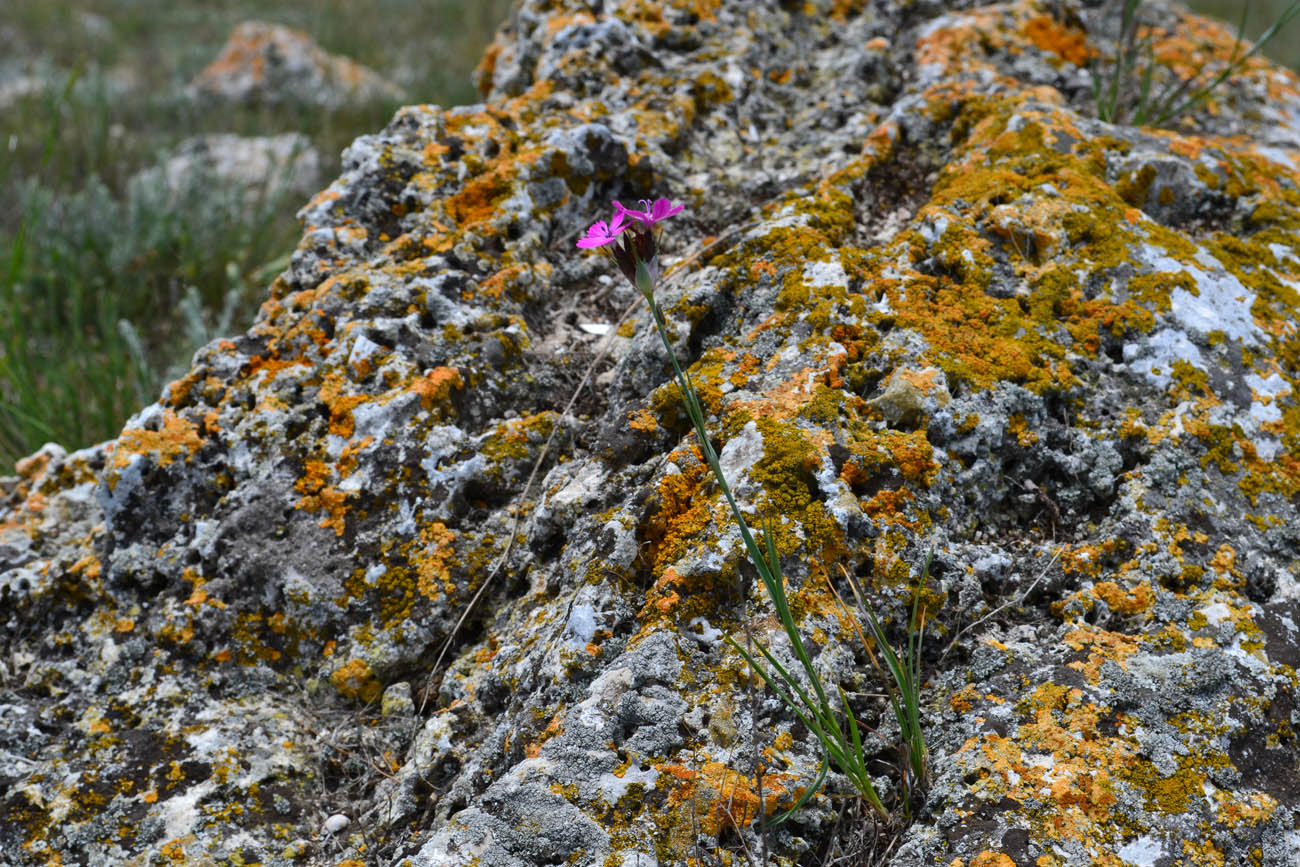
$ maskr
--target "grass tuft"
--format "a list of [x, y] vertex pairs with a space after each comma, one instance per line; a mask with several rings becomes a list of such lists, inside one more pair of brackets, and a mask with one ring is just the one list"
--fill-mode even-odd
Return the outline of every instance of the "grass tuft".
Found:
[[[1114, 58], [1110, 63], [1095, 62], [1092, 69], [1094, 99], [1099, 119], [1110, 123], [1160, 127], [1172, 125], [1208, 101], [1215, 91], [1259, 52], [1263, 51], [1300, 11], [1300, 0], [1277, 10], [1271, 22], [1248, 49], [1245, 43], [1245, 32], [1251, 3], [1241, 3], [1236, 39], [1229, 60], [1217, 68], [1206, 68], [1189, 78], [1180, 78], [1167, 64], [1155, 58], [1152, 27], [1141, 21], [1143, 0], [1119, 0], [1115, 6], [1120, 30]], [[1157, 79], [1165, 82], [1156, 87]]]
[[[841, 571], [851, 588], [857, 605], [857, 611], [867, 618], [874, 641], [869, 642], [863, 632], [860, 618], [844, 602], [828, 579], [827, 584], [842, 606], [853, 618], [854, 627], [874, 666], [884, 675], [889, 701], [901, 733], [900, 770], [904, 792], [902, 803], [905, 816], [910, 819], [910, 811], [916, 797], [929, 787], [928, 756], [920, 714], [921, 663], [925, 625], [925, 613], [920, 606], [921, 593], [928, 582], [933, 556], [932, 551], [927, 558], [914, 594], [905, 642], [901, 656], [891, 644], [857, 580], [841, 566]], [[880, 652], [879, 656], [872, 650], [873, 644]]]

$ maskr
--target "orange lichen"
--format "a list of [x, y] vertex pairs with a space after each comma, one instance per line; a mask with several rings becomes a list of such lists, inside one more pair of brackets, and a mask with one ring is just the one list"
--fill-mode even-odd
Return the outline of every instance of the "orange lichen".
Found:
[[1090, 649], [1086, 661], [1072, 662], [1068, 666], [1083, 673], [1088, 683], [1095, 684], [1099, 681], [1101, 666], [1108, 661], [1118, 662], [1122, 667], [1128, 658], [1137, 652], [1139, 641], [1134, 637], [1108, 631], [1089, 625], [1082, 625], [1065, 634], [1064, 643], [1076, 651]]
[[347, 512], [347, 502], [353, 493], [339, 490], [329, 484], [333, 477], [333, 471], [323, 461], [307, 461], [304, 467], [304, 474], [295, 483], [295, 490], [302, 494], [296, 504], [296, 508], [309, 512], [323, 512], [324, 515], [317, 524], [323, 528], [333, 529], [340, 538], [345, 533]]
[[1217, 549], [1209, 564], [1212, 569], [1221, 576], [1231, 576], [1235, 571], [1236, 553], [1232, 547], [1225, 543]]
[[952, 694], [949, 699], [949, 704], [953, 710], [963, 714], [969, 712], [973, 706], [972, 701], [978, 697], [974, 685], [968, 684], [960, 690]]
[[879, 491], [863, 504], [863, 510], [866, 514], [874, 519], [888, 519], [902, 526], [908, 526], [912, 523], [902, 517], [905, 513], [905, 506], [915, 498], [912, 492], [904, 488], [897, 489], [887, 489]]
[[648, 433], [653, 432], [659, 428], [658, 422], [655, 418], [647, 409], [642, 408], [629, 412], [628, 424], [631, 429], [641, 432]]
[[1142, 582], [1130, 590], [1125, 590], [1113, 581], [1104, 581], [1093, 586], [1091, 592], [1098, 598], [1103, 600], [1112, 611], [1125, 615], [1137, 614], [1149, 610], [1154, 603], [1155, 595], [1148, 581]]
[[294, 483], [294, 488], [302, 494], [314, 494], [323, 488], [333, 477], [333, 472], [329, 465], [322, 461], [312, 460], [305, 462], [302, 476]]
[[68, 570], [70, 574], [77, 574], [82, 575], [85, 579], [93, 581], [100, 576], [101, 564], [98, 558], [92, 554], [87, 554], [79, 559], [70, 566]]
[[186, 864], [189, 860], [186, 851], [186, 846], [191, 845], [196, 842], [191, 834], [169, 841], [162, 846], [160, 850], [161, 857], [175, 864]]
[[196, 424], [170, 409], [163, 409], [162, 420], [157, 430], [130, 428], [124, 430], [113, 448], [112, 468], [119, 469], [126, 467], [135, 454], [155, 454], [159, 466], [168, 466], [179, 457], [188, 458], [204, 444]]
[[342, 392], [345, 386], [341, 377], [336, 374], [327, 376], [320, 389], [319, 398], [328, 408], [330, 412], [329, 433], [345, 438], [350, 438], [354, 431], [354, 423], [351, 412], [356, 406], [369, 400], [365, 395], [346, 395]]
[[[741, 774], [718, 762], [709, 762], [695, 770], [672, 764], [660, 765], [658, 770], [682, 783], [668, 794], [668, 806], [684, 818], [694, 816], [701, 831], [712, 836], [749, 827], [760, 812], [760, 802], [753, 777]], [[785, 775], [765, 775], [763, 780], [766, 815], [773, 815], [789, 791], [782, 781]]]
[[1108, 734], [1109, 711], [1104, 707], [1085, 700], [1081, 690], [1045, 682], [1015, 706], [1026, 719], [1014, 738], [993, 734], [970, 739], [958, 752], [967, 766], [981, 770], [985, 776], [971, 787], [981, 798], [996, 800], [1005, 797], [1021, 803], [1040, 800], [1051, 805], [1049, 810], [1025, 816], [1035, 836], [1044, 840], [1068, 840], [1093, 843], [1096, 825], [1114, 822], [1112, 808], [1117, 804], [1116, 779], [1136, 759], [1136, 748], [1127, 738]]
[[1051, 14], [1043, 14], [1027, 20], [1022, 27], [1023, 34], [1035, 45], [1045, 51], [1055, 54], [1063, 60], [1076, 66], [1084, 66], [1093, 54], [1087, 43], [1086, 34], [1079, 30], [1065, 28]]
[[522, 294], [511, 291], [522, 274], [529, 273], [529, 266], [521, 264], [516, 264], [500, 269], [490, 277], [478, 283], [478, 292], [481, 298], [499, 299], [509, 291], [513, 299], [517, 301], [523, 300]]
[[1013, 414], [1008, 420], [1006, 428], [1007, 433], [1011, 434], [1022, 447], [1031, 447], [1038, 442], [1038, 435], [1029, 428], [1025, 418], [1019, 414]]
[[689, 446], [683, 455], [680, 449], [673, 454], [681, 456], [676, 462], [679, 472], [666, 474], [657, 485], [658, 505], [643, 528], [644, 537], [649, 544], [647, 554], [654, 566], [655, 573], [661, 575], [667, 567], [685, 555], [692, 539], [712, 524], [711, 498], [700, 495], [703, 488], [710, 484], [708, 469], [696, 446]]
[[487, 230], [486, 224], [501, 211], [499, 204], [514, 191], [513, 175], [516, 169], [512, 160], [502, 160], [484, 174], [468, 182], [461, 191], [448, 199], [444, 205], [459, 229], [471, 228], [480, 231]]
[[454, 560], [454, 551], [452, 545], [456, 538], [456, 533], [440, 522], [434, 522], [421, 528], [419, 536], [422, 549], [413, 562], [417, 570], [419, 591], [427, 598], [431, 599], [443, 594], [450, 594], [454, 592], [455, 586], [451, 578], [450, 565]]
[[42, 451], [17, 461], [14, 465], [14, 469], [18, 476], [33, 482], [43, 476], [49, 467], [52, 457], [46, 452]]
[[900, 369], [895, 376], [924, 394], [934, 393], [942, 383], [940, 370], [931, 367], [917, 370], [909, 368]]
[[443, 366], [432, 369], [423, 377], [415, 381], [411, 386], [411, 390], [420, 395], [422, 408], [429, 409], [444, 404], [450, 395], [452, 390], [463, 388], [464, 381], [460, 373], [456, 368]]

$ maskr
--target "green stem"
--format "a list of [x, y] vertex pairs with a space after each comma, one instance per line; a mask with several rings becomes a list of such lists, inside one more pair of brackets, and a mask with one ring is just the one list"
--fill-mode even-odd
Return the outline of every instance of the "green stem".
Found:
[[697, 393], [674, 352], [664, 318], [654, 299], [653, 288], [648, 283], [643, 292], [649, 305], [652, 317], [675, 373], [685, 408], [693, 424], [703, 455], [726, 500], [742, 536], [749, 557], [758, 571], [778, 613], [793, 650], [813, 688], [816, 698], [806, 692], [792, 675], [761, 643], [758, 650], [775, 671], [775, 675], [753, 655], [730, 638], [729, 642], [820, 742], [823, 749], [823, 764], [817, 780], [792, 807], [773, 822], [779, 823], [799, 810], [821, 787], [828, 765], [833, 762], [868, 800], [874, 810], [887, 822], [889, 814], [874, 787], [863, 757], [859, 730], [841, 689], [840, 700], [849, 719], [849, 735], [845, 733], [832, 708], [796, 625], [786, 597], [779, 556], [771, 526], [764, 526], [766, 555], [756, 542], [725, 478], [705, 425], [704, 412]]
[[675, 355], [664, 320], [651, 292], [645, 293], [655, 324], [675, 372], [683, 398], [683, 402], [692, 421], [705, 458], [731, 510], [740, 532], [748, 554], [773, 600], [796, 655], [809, 678], [820, 702], [828, 704], [820, 679], [816, 673], [785, 599], [784, 587], [775, 540], [770, 528], [765, 532], [768, 555], [764, 554], [757, 544], [736, 502], [723, 473], [716, 453], [711, 444], [698, 395]]
[[770, 583], [771, 566], [758, 547], [741, 513], [723, 474], [718, 458], [711, 444], [697, 393], [680, 365], [671, 344], [662, 314], [653, 298], [648, 294], [647, 298], [655, 324], [675, 372], [687, 411], [692, 421], [705, 458], [719, 485], [738, 525], [748, 553], [766, 583]]

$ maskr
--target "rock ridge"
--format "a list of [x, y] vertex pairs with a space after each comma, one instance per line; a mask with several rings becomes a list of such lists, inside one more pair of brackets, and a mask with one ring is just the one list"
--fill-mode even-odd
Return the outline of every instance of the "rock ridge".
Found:
[[[1094, 118], [1088, 58], [1115, 51], [1111, 17], [1096, 2], [755, 2], [526, 0], [483, 59], [478, 106], [409, 106], [346, 151], [341, 176], [303, 208], [304, 237], [247, 334], [203, 347], [189, 372], [128, 422], [118, 440], [74, 452], [47, 445], [3, 481], [0, 526], [0, 864], [204, 863], [457, 865], [674, 864], [757, 851], [754, 749], [763, 754], [765, 809], [787, 807], [818, 773], [818, 748], [772, 695], [749, 696], [746, 666], [722, 639], [746, 630], [786, 657], [785, 640], [694, 444], [654, 330], [613, 267], [573, 245], [612, 200], [665, 196], [687, 205], [660, 239], [668, 275], [660, 299], [745, 509], [772, 517], [792, 598], [821, 672], [881, 734], [871, 745], [887, 792], [892, 748], [878, 680], [828, 587], [843, 567], [863, 579], [896, 635], [929, 550], [925, 713], [935, 780], [912, 825], [875, 836], [866, 819], [843, 818], [840, 782], [769, 836], [773, 863], [810, 864], [875, 845], [890, 865], [1293, 864], [1300, 847], [1295, 687], [1300, 596], [1300, 293], [1300, 89], [1295, 74], [1256, 59], [1177, 131], [1108, 125]], [[1184, 75], [1232, 51], [1230, 32], [1156, 0], [1155, 52]], [[588, 322], [613, 325], [610, 353], [572, 413], [561, 411], [601, 347]], [[443, 672], [430, 668], [480, 590]], [[553, 443], [536, 490], [521, 494], [547, 442]]]

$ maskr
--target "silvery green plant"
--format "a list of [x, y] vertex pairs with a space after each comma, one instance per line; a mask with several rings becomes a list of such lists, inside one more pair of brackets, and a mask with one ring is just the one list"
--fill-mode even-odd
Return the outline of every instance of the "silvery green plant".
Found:
[[[860, 726], [854, 717], [843, 689], [836, 685], [834, 703], [815, 668], [792, 615], [772, 526], [765, 522], [759, 544], [739, 508], [723, 472], [706, 428], [704, 411], [697, 392], [674, 352], [655, 293], [660, 277], [657, 240], [660, 223], [684, 209], [662, 198], [652, 202], [643, 200], [639, 211], [613, 201], [615, 212], [611, 221], [596, 221], [576, 245], [583, 249], [602, 249], [611, 254], [623, 274], [647, 301], [653, 321], [671, 362], [688, 416], [692, 421], [700, 449], [730, 509], [748, 555], [774, 605], [804, 677], [800, 679], [765, 646], [756, 642], [757, 657], [728, 636], [728, 642], [819, 742], [824, 756], [816, 779], [791, 808], [772, 820], [778, 824], [798, 811], [820, 790], [831, 766], [843, 774], [884, 821], [890, 817], [868, 770]], [[903, 731], [904, 749], [914, 770], [911, 777], [919, 782], [925, 780], [925, 749], [919, 722], [920, 635], [913, 635], [902, 658], [889, 646], [878, 621], [854, 583], [854, 593], [867, 614], [894, 683], [890, 687], [891, 703]], [[905, 791], [912, 791], [905, 768]], [[914, 605], [913, 626], [917, 623]]]

